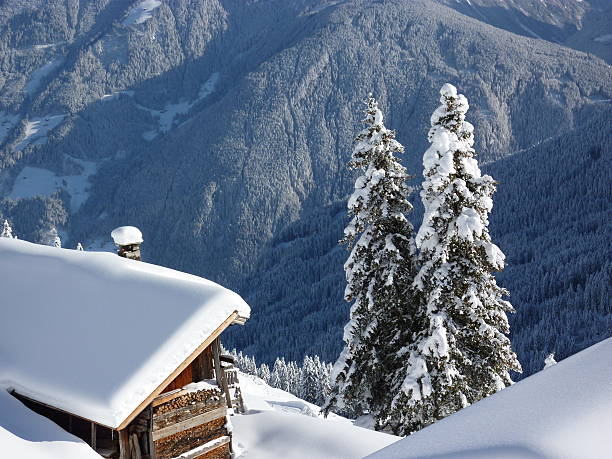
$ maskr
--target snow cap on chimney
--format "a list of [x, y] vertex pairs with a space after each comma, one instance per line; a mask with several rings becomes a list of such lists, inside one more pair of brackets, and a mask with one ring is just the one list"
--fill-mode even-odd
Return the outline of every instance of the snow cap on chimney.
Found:
[[111, 233], [111, 235], [115, 243], [118, 247], [118, 255], [127, 258], [138, 260], [140, 260], [140, 245], [143, 241], [142, 234], [138, 228], [131, 226], [123, 226], [114, 229]]
[[111, 232], [111, 236], [113, 239], [116, 245], [122, 246], [136, 244], [141, 244], [143, 241], [142, 234], [139, 229], [133, 226], [122, 226], [117, 228], [116, 228]]

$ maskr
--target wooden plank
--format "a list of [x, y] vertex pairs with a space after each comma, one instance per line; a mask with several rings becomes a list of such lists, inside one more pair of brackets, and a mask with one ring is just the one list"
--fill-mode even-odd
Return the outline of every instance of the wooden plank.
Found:
[[128, 433], [127, 429], [123, 429], [118, 432], [119, 436], [119, 443], [120, 455], [119, 459], [131, 459], [130, 454], [130, 447]]
[[160, 385], [143, 401], [137, 406], [134, 410], [117, 428], [119, 430], [124, 429], [146, 406], [150, 404], [152, 400], [156, 398], [171, 381], [179, 374], [207, 347], [230, 325], [231, 325], [238, 315], [238, 311], [234, 311], [197, 349], [192, 352], [189, 357], [182, 362], [174, 372], [164, 379]]
[[168, 436], [212, 421], [225, 416], [227, 412], [227, 408], [224, 406], [219, 408], [185, 420], [183, 421], [158, 430], [154, 430], [152, 434], [153, 440], [155, 441]]
[[192, 365], [193, 369], [194, 381], [200, 381], [213, 378], [213, 358], [211, 346], [208, 346], [194, 361]]
[[244, 325], [248, 319], [249, 318], [242, 316], [238, 316], [238, 314], [236, 318], [233, 323], [233, 324]]
[[218, 337], [213, 343], [213, 353], [216, 377], [218, 385], [222, 388], [225, 395], [227, 407], [232, 409], [232, 401], [224, 371], [220, 361], [220, 341]]
[[169, 385], [164, 388], [164, 393], [179, 389], [193, 382], [194, 382], [193, 371], [193, 362], [183, 370]]
[[153, 424], [153, 406], [149, 404], [149, 427], [147, 435], [149, 455], [149, 459], [157, 459], [155, 444], [152, 436]]
[[196, 459], [230, 442], [230, 436], [223, 436], [212, 440], [205, 444], [195, 449], [182, 454], [180, 456], [181, 459]]
[[[205, 402], [199, 402], [194, 404], [179, 408], [173, 410], [159, 415], [155, 415], [153, 419], [154, 423], [166, 420], [175, 416], [183, 417], [192, 417], [198, 414], [197, 411], [211, 411], [219, 407], [218, 403], [203, 401]], [[210, 409], [206, 410], [205, 407], [210, 407]], [[177, 422], [184, 420], [182, 419], [178, 419]]]
[[140, 447], [137, 434], [133, 433], [132, 433], [129, 438], [131, 454], [131, 459], [142, 459], [142, 456]]
[[189, 392], [184, 389], [178, 389], [171, 392], [165, 393], [157, 397], [152, 401], [151, 406], [155, 407], [156, 406], [163, 404], [181, 396]]
[[90, 434], [91, 438], [91, 446], [93, 450], [96, 450], [97, 444], [96, 446], [97, 439], [96, 424], [92, 422], [91, 425], [91, 430]]

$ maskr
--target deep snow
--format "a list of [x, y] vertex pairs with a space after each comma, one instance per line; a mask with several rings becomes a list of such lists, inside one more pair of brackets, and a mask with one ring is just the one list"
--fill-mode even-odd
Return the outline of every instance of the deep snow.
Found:
[[372, 455], [370, 459], [398, 459], [419, 458], [454, 459], [465, 458], [516, 459], [520, 458], [543, 459], [610, 459], [612, 455], [612, 338], [607, 339], [576, 354], [432, 425]]
[[280, 389], [270, 387], [259, 378], [241, 373], [239, 377], [247, 411], [246, 414], [231, 416], [231, 422], [234, 428], [235, 449], [239, 458], [250, 459], [268, 459], [272, 458], [295, 459], [321, 459], [360, 458], [397, 441], [398, 437], [354, 426], [351, 420], [332, 414], [326, 419], [319, 415], [320, 408]]

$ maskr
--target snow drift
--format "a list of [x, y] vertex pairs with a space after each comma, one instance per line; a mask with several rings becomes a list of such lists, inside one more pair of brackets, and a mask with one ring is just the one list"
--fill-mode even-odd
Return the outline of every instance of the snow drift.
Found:
[[592, 459], [612, 457], [612, 337], [603, 341], [438, 422], [370, 456], [371, 459], [446, 458], [521, 458], [544, 459], [555, 458]]

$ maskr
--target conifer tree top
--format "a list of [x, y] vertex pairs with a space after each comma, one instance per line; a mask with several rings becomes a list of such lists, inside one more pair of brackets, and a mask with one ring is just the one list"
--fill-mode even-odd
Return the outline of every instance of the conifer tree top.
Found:
[[440, 90], [440, 105], [432, 115], [428, 139], [431, 145], [425, 153], [423, 160], [425, 180], [421, 194], [425, 209], [425, 218], [416, 238], [417, 246], [422, 250], [435, 250], [440, 243], [438, 225], [450, 215], [445, 209], [448, 203], [456, 199], [464, 204], [458, 213], [453, 212], [453, 221], [445, 221], [445, 239], [448, 243], [456, 237], [471, 242], [480, 240], [479, 244], [485, 249], [493, 269], [502, 270], [506, 258], [496, 245], [491, 243], [487, 233], [488, 219], [487, 215], [492, 209], [493, 202], [491, 197], [495, 189], [495, 182], [490, 176], [481, 174], [474, 149], [473, 125], [464, 119], [470, 105], [464, 95], [458, 94], [454, 86], [447, 83]]
[[0, 234], [0, 237], [13, 238], [12, 229], [10, 226], [10, 225], [6, 219], [4, 221], [2, 230]]

